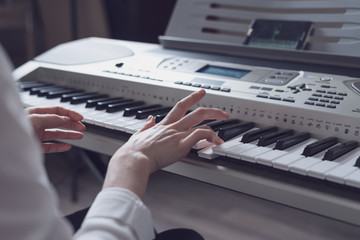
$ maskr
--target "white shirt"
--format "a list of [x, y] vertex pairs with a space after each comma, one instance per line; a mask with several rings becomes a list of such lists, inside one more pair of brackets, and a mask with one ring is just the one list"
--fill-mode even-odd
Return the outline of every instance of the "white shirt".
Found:
[[43, 164], [43, 158], [38, 141], [35, 136], [30, 123], [25, 116], [17, 91], [17, 87], [12, 78], [10, 65], [0, 45], [0, 233], [1, 239], [12, 240], [53, 240], [77, 239], [81, 240], [104, 239], [110, 240], [115, 239], [154, 239], [153, 225], [150, 211], [136, 195], [126, 189], [116, 188], [110, 188], [101, 191], [96, 198], [79, 231], [73, 237], [73, 232], [70, 226], [63, 218], [58, 209], [57, 197], [47, 177]]

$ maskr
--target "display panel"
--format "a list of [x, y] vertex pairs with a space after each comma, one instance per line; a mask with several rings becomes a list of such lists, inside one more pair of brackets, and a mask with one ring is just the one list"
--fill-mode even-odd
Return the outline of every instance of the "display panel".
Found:
[[216, 75], [234, 78], [240, 79], [242, 78], [251, 71], [247, 70], [230, 68], [218, 66], [211, 65], [207, 65], [196, 71], [196, 72], [214, 75]]
[[312, 27], [312, 23], [310, 22], [295, 21], [265, 20], [255, 20], [252, 24], [249, 30], [245, 43], [250, 46], [255, 46], [272, 48], [295, 49], [304, 49], [307, 39], [307, 38], [311, 31]]

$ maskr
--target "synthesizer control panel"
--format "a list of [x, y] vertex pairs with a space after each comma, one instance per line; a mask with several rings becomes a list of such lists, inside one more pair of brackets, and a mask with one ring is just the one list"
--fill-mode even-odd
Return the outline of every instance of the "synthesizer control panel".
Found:
[[[126, 89], [128, 93], [136, 91], [140, 94], [140, 90], [144, 84], [151, 90], [151, 94], [147, 92], [141, 92], [143, 100], [157, 104], [167, 98], [169, 92], [176, 92], [171, 96], [178, 96], [167, 103], [170, 107], [178, 100], [190, 92], [202, 88], [207, 90], [208, 95], [201, 104], [205, 106], [219, 107], [229, 112], [231, 116], [264, 125], [272, 124], [296, 129], [300, 131], [308, 131], [321, 136], [336, 136], [346, 139], [359, 140], [360, 124], [358, 120], [360, 116], [360, 80], [345, 76], [296, 70], [290, 70], [253, 66], [223, 61], [219, 61], [214, 57], [210, 59], [170, 54], [155, 44], [134, 43], [123, 41], [120, 46], [134, 53], [118, 59], [99, 61], [84, 64], [61, 65], [52, 60], [52, 52], [47, 53], [38, 61], [31, 61], [15, 71], [16, 78], [22, 81], [33, 80], [34, 76], [38, 79], [57, 82], [61, 79], [62, 84], [84, 89], [91, 88], [95, 91], [100, 82], [110, 95], [120, 94], [114, 89]], [[82, 41], [71, 43], [59, 48], [81, 48]], [[109, 79], [118, 80], [114, 82]], [[112, 82], [107, 86], [107, 82]]]

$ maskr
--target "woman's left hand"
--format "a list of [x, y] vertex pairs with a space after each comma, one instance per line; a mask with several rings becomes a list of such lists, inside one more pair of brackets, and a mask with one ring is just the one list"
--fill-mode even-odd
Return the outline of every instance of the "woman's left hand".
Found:
[[42, 144], [43, 152], [45, 153], [62, 152], [67, 151], [71, 149], [71, 145], [63, 143], [47, 142], [48, 141], [58, 140], [63, 139], [81, 139], [84, 134], [80, 132], [85, 130], [85, 126], [81, 122], [83, 116], [77, 112], [61, 107], [36, 107], [32, 108], [27, 108], [26, 111], [31, 122], [36, 135]]

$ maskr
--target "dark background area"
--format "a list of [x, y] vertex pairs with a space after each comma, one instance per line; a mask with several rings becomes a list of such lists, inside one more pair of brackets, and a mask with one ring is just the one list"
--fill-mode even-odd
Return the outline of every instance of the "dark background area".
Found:
[[147, 42], [157, 43], [159, 35], [163, 34], [165, 30], [175, 4], [176, 0], [106, 0], [105, 3], [106, 10], [108, 14], [108, 20], [111, 34], [111, 38], [129, 40]]
[[[107, 30], [107, 34], [97, 34], [95, 30], [84, 34], [84, 20], [79, 19], [82, 9], [88, 7], [83, 5], [89, 3], [84, 0], [0, 0], [0, 42], [7, 52], [16, 67], [36, 56], [60, 43], [86, 37], [96, 36], [101, 37], [154, 43], [158, 43], [158, 36], [164, 34], [168, 22], [175, 4], [177, 0], [104, 0], [98, 2], [102, 5], [101, 20], [105, 22], [104, 26]], [[62, 5], [64, 9], [58, 10], [65, 12], [52, 18], [51, 13], [54, 9], [47, 11], [46, 7], [52, 4], [54, 5], [58, 4]], [[49, 39], [50, 31], [60, 33], [56, 41]], [[61, 33], [64, 31], [70, 32], [68, 37]], [[91, 17], [95, 22], [97, 17], [94, 13]], [[29, 45], [33, 45], [31, 51], [28, 50]], [[50, 24], [54, 25], [53, 29], [49, 29]], [[88, 28], [90, 29], [93, 27], [90, 22]]]

